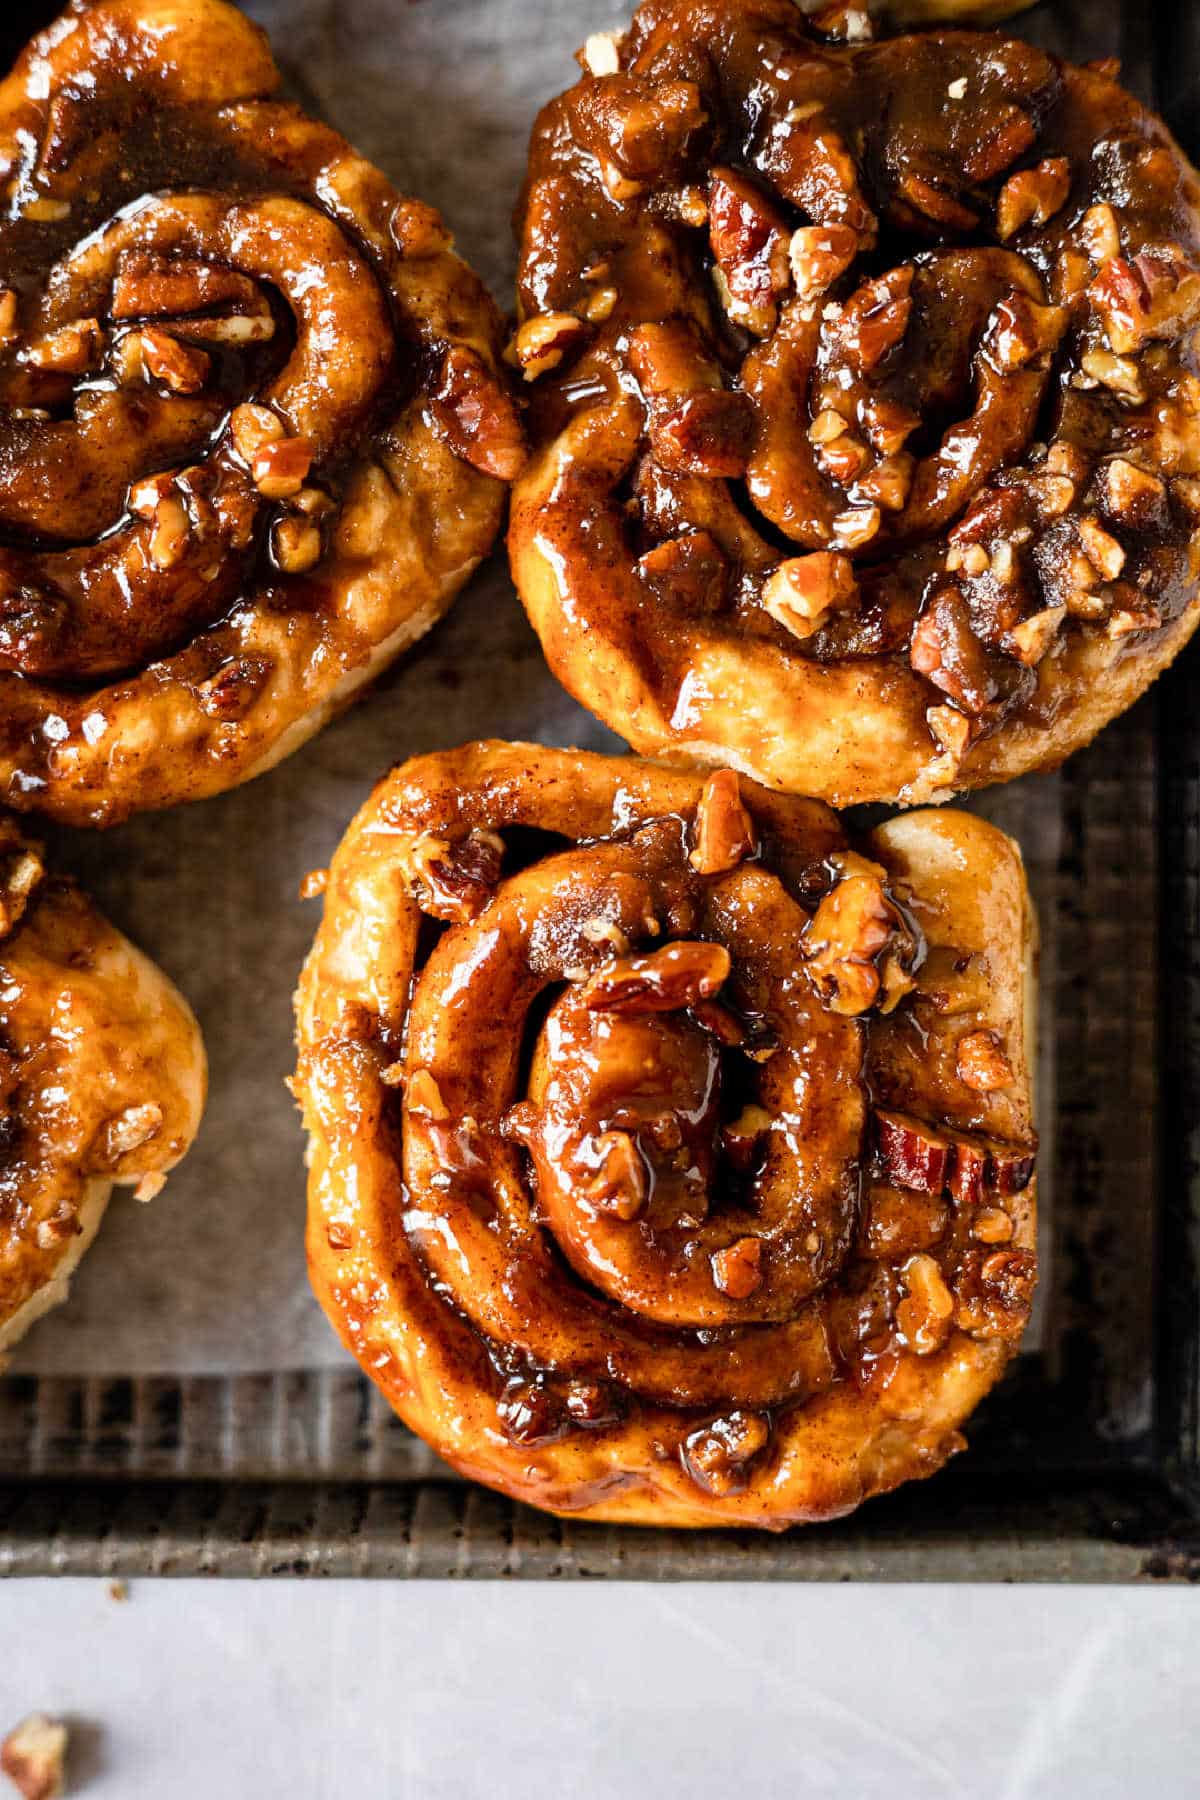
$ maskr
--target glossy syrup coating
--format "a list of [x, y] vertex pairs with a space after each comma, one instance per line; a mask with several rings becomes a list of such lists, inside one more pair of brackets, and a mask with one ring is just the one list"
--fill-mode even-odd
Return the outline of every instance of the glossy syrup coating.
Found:
[[852, 847], [835, 815], [816, 801], [776, 795], [725, 769], [705, 778], [640, 762], [520, 744], [483, 743], [405, 763], [383, 780], [346, 833], [325, 880], [324, 917], [299, 985], [297, 1092], [309, 1137], [309, 1267], [315, 1291], [344, 1342], [410, 1426], [463, 1473], [553, 1512], [649, 1524], [785, 1526], [835, 1516], [907, 1479], [931, 1473], [964, 1444], [959, 1427], [1017, 1350], [1035, 1278], [1035, 1149], [1029, 1085], [1031, 918], [1019, 853], [996, 829], [958, 812], [914, 812]]
[[519, 214], [521, 321], [513, 350], [529, 385], [534, 457], [515, 491], [510, 546], [515, 578], [553, 669], [574, 695], [645, 753], [739, 768], [772, 786], [834, 801], [928, 800], [1059, 762], [1135, 699], [1185, 642], [1198, 618], [1200, 463], [1195, 329], [1200, 319], [1200, 186], [1166, 129], [1119, 86], [1113, 65], [1076, 68], [1017, 40], [952, 30], [874, 41], [836, 41], [788, 0], [646, 0], [626, 33], [589, 39], [581, 80], [540, 114]]
[[115, 1183], [133, 1184], [139, 1199], [152, 1200], [197, 1133], [206, 1093], [206, 1063], [199, 1029], [189, 1007], [164, 974], [111, 925], [76, 886], [44, 870], [40, 849], [5, 818], [0, 823], [0, 1351], [8, 1349], [39, 1316], [66, 1297], [69, 1277], [94, 1236]]
[[499, 530], [505, 484], [523, 458], [520, 425], [498, 364], [499, 316], [431, 207], [402, 197], [335, 132], [273, 96], [280, 80], [262, 32], [222, 0], [79, 0], [25, 50], [0, 92], [0, 800], [89, 825], [216, 792], [249, 778], [289, 753], [443, 612]]

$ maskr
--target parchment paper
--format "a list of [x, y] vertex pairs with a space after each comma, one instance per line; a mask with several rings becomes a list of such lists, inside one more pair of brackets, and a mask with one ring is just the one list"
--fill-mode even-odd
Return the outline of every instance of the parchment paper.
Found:
[[[303, 1247], [304, 1183], [299, 1118], [282, 1082], [293, 1066], [291, 1000], [296, 975], [315, 928], [318, 905], [296, 899], [303, 874], [327, 863], [346, 824], [380, 772], [402, 756], [490, 734], [612, 750], [620, 744], [563, 694], [547, 671], [509, 580], [502, 550], [477, 576], [443, 623], [356, 708], [269, 776], [219, 799], [144, 818], [105, 835], [55, 834], [56, 852], [110, 914], [183, 988], [199, 1015], [211, 1061], [211, 1099], [197, 1146], [151, 1207], [140, 1206], [121, 1191], [77, 1277], [70, 1301], [35, 1328], [11, 1361], [12, 1372], [81, 1375], [223, 1374], [328, 1366], [345, 1360], [306, 1286]], [[573, 53], [590, 31], [618, 26], [627, 10], [595, 0], [250, 0], [245, 9], [268, 28], [294, 95], [338, 127], [405, 190], [436, 203], [455, 231], [459, 247], [510, 309], [514, 263], [510, 219], [537, 106], [575, 78]], [[986, 797], [977, 808], [1020, 836], [1037, 893], [1050, 917], [1058, 864], [1060, 809], [1056, 778], [1035, 778]], [[1052, 1163], [1043, 1103], [1043, 1169]], [[1040, 1077], [1046, 1095], [1054, 1075], [1045, 1056]]]

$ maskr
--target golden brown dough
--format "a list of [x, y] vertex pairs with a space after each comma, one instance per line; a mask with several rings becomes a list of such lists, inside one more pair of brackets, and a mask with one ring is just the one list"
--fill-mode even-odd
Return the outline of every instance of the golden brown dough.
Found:
[[725, 770], [705, 779], [641, 762], [517, 744], [483, 743], [405, 763], [383, 780], [350, 827], [329, 869], [324, 918], [300, 983], [298, 1093], [309, 1135], [309, 1264], [315, 1290], [342, 1339], [408, 1424], [463, 1473], [551, 1511], [649, 1524], [783, 1526], [845, 1514], [865, 1498], [934, 1471], [963, 1444], [959, 1427], [1016, 1351], [1035, 1278], [1034, 1138], [1030, 1113], [1032, 919], [1018, 850], [990, 825], [955, 811], [910, 813], [852, 848], [835, 815], [815, 801], [774, 795]]
[[200, 1031], [187, 1004], [164, 975], [102, 916], [76, 885], [44, 872], [40, 848], [23, 837], [9, 819], [0, 818], [0, 1350], [9, 1349], [37, 1318], [66, 1297], [70, 1276], [98, 1229], [114, 1183], [133, 1184], [140, 1199], [152, 1199], [196, 1135], [205, 1098], [206, 1066]]
[[1076, 68], [1021, 42], [954, 30], [846, 44], [824, 38], [789, 0], [646, 0], [624, 36], [589, 39], [581, 81], [541, 113], [519, 216], [521, 321], [514, 348], [531, 391], [534, 457], [515, 490], [510, 545], [514, 576], [553, 670], [574, 695], [645, 754], [733, 766], [772, 786], [834, 801], [928, 800], [1058, 763], [1131, 703], [1190, 637], [1198, 615], [1200, 484], [1195, 329], [1200, 319], [1200, 186], [1167, 130], [1118, 85], [1113, 65]]
[[336, 133], [273, 96], [280, 80], [263, 33], [223, 0], [79, 0], [23, 53], [0, 96], [0, 694], [0, 799], [89, 825], [224, 790], [287, 756], [440, 615], [496, 537], [505, 485], [523, 458], [520, 424], [498, 364], [499, 315], [430, 206], [402, 197]]

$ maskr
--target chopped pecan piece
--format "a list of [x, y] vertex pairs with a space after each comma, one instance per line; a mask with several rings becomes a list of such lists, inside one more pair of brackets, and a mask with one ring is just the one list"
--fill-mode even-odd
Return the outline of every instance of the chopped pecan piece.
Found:
[[1140, 371], [1136, 362], [1108, 351], [1094, 349], [1085, 352], [1081, 358], [1081, 373], [1089, 385], [1103, 385], [1123, 398], [1139, 404], [1146, 399], [1146, 392]]
[[[848, 1017], [864, 1012], [879, 1001], [884, 985], [879, 962], [882, 953], [893, 948], [902, 921], [884, 890], [882, 869], [857, 856], [844, 857], [845, 872], [819, 904], [803, 935], [800, 946], [810, 977], [828, 1009]], [[899, 996], [893, 971], [887, 997], [894, 1005]]]
[[691, 1006], [714, 995], [730, 974], [731, 960], [728, 951], [719, 945], [696, 941], [670, 944], [655, 952], [611, 962], [590, 979], [585, 1000], [590, 1010], [623, 1013], [672, 1011]]
[[633, 1137], [627, 1132], [614, 1130], [602, 1134], [593, 1141], [599, 1164], [599, 1174], [588, 1184], [587, 1195], [603, 1211], [624, 1222], [635, 1220], [645, 1207], [649, 1191], [647, 1168]]
[[1093, 567], [1107, 581], [1115, 581], [1121, 575], [1125, 561], [1125, 552], [1120, 543], [1093, 518], [1083, 517], [1077, 521], [1077, 531], [1084, 551]]
[[269, 443], [282, 439], [284, 435], [284, 424], [270, 408], [252, 403], [245, 403], [233, 409], [229, 421], [229, 431], [235, 451], [244, 464], [249, 468], [256, 454]]
[[725, 769], [717, 771], [706, 779], [696, 813], [694, 846], [688, 858], [698, 873], [706, 876], [726, 872], [757, 851], [757, 835], [753, 822], [741, 799], [739, 781], [736, 771]]
[[421, 260], [447, 251], [451, 248], [453, 240], [436, 209], [422, 201], [410, 198], [402, 198], [393, 210], [389, 224], [391, 238], [402, 257], [411, 260]]
[[845, 225], [830, 224], [800, 227], [792, 233], [789, 243], [789, 258], [795, 291], [800, 299], [807, 300], [823, 294], [850, 267], [858, 252], [858, 238], [854, 231]]
[[68, 1735], [66, 1726], [44, 1714], [34, 1712], [23, 1720], [0, 1742], [0, 1769], [12, 1782], [24, 1800], [57, 1800], [63, 1792]]
[[323, 541], [319, 526], [302, 515], [286, 515], [275, 521], [271, 531], [271, 552], [273, 560], [282, 573], [296, 575], [309, 572], [320, 561], [323, 551]]
[[613, 31], [590, 34], [578, 56], [583, 66], [594, 78], [617, 74], [620, 69], [620, 52], [621, 34]]
[[197, 686], [196, 693], [200, 705], [206, 714], [227, 723], [235, 722], [246, 715], [264, 688], [271, 671], [272, 664], [263, 657], [243, 657], [230, 660]]
[[1055, 349], [1063, 336], [1070, 318], [1066, 307], [1038, 305], [1025, 294], [1015, 290], [997, 304], [985, 340], [987, 355], [1001, 373], [1013, 372]]
[[746, 1106], [736, 1118], [722, 1128], [722, 1147], [733, 1166], [744, 1174], [751, 1166], [763, 1139], [771, 1128], [771, 1116], [762, 1106], [753, 1103]]
[[115, 321], [196, 313], [217, 305], [254, 306], [260, 301], [253, 282], [246, 276], [229, 268], [186, 257], [173, 258], [142, 250], [127, 250], [121, 254], [112, 290], [111, 315]]
[[1101, 265], [1109, 263], [1121, 255], [1121, 243], [1118, 223], [1112, 205], [1101, 203], [1092, 206], [1086, 211], [1078, 226], [1078, 234], [1092, 262]]
[[94, 368], [99, 361], [104, 341], [102, 327], [97, 319], [87, 318], [35, 340], [21, 353], [21, 359], [31, 367], [53, 373], [78, 374]]
[[185, 346], [169, 334], [153, 327], [144, 327], [140, 333], [140, 352], [143, 365], [149, 375], [175, 393], [188, 394], [199, 392], [207, 381], [211, 358], [203, 351]]
[[1065, 204], [1071, 186], [1071, 169], [1067, 157], [1045, 159], [1034, 168], [1019, 171], [1008, 178], [1001, 189], [997, 210], [997, 234], [1005, 242], [1027, 224], [1045, 225]]
[[1101, 509], [1110, 520], [1136, 531], [1146, 531], [1162, 524], [1166, 516], [1166, 489], [1162, 479], [1119, 456], [1104, 464], [1099, 475]]
[[842, 308], [836, 327], [838, 349], [853, 369], [860, 374], [869, 373], [902, 341], [907, 331], [913, 304], [911, 294], [914, 271], [908, 264], [900, 266], [861, 285]]
[[498, 834], [477, 828], [454, 840], [431, 834], [421, 834], [410, 841], [402, 859], [406, 875], [416, 891], [420, 907], [427, 915], [453, 923], [476, 919], [492, 897], [500, 875], [505, 843]]
[[762, 1241], [756, 1237], [744, 1237], [714, 1253], [711, 1262], [714, 1285], [729, 1298], [736, 1300], [748, 1300], [759, 1288], [763, 1282], [762, 1259]]
[[979, 1242], [991, 1245], [1003, 1244], [1011, 1241], [1014, 1231], [1013, 1221], [1006, 1212], [998, 1208], [984, 1208], [972, 1219], [971, 1234]]
[[689, 532], [658, 545], [639, 558], [638, 567], [643, 579], [663, 598], [692, 616], [710, 615], [720, 610], [725, 601], [730, 568], [719, 546], [707, 531]]
[[554, 312], [529, 318], [519, 326], [513, 344], [513, 357], [521, 369], [525, 380], [531, 382], [560, 365], [565, 355], [582, 342], [586, 334], [586, 325], [572, 313]]
[[751, 451], [755, 424], [752, 403], [744, 393], [714, 387], [693, 392], [669, 404], [655, 404], [650, 413], [650, 439], [655, 460], [665, 469], [712, 479], [736, 479], [745, 473]]
[[1059, 632], [1067, 611], [1065, 604], [1042, 609], [1024, 618], [1011, 628], [1007, 635], [1012, 652], [1020, 662], [1029, 667], [1036, 667], [1044, 658]]
[[252, 455], [250, 466], [251, 478], [263, 498], [280, 499], [291, 497], [299, 493], [311, 467], [313, 451], [310, 439], [297, 436], [279, 438], [262, 444]]
[[848, 610], [858, 603], [859, 589], [850, 560], [843, 554], [822, 551], [786, 560], [778, 565], [763, 585], [761, 600], [764, 609], [795, 637], [803, 639], [818, 631], [832, 612]]
[[708, 194], [710, 242], [715, 262], [724, 283], [723, 301], [732, 320], [763, 337], [775, 327], [777, 298], [788, 290], [790, 282], [790, 234], [781, 213], [751, 182], [731, 168], [716, 168], [711, 175]]
[[1176, 252], [1143, 253], [1131, 261], [1117, 256], [1104, 264], [1088, 291], [1090, 301], [1102, 317], [1111, 348], [1120, 356], [1139, 349], [1151, 338], [1169, 336], [1192, 324], [1200, 314], [1200, 270], [1193, 269]]
[[963, 1084], [975, 1091], [985, 1093], [1005, 1088], [1013, 1082], [1012, 1064], [1004, 1053], [1001, 1036], [993, 1030], [980, 1029], [966, 1034], [958, 1040], [956, 1048], [956, 1071]]
[[513, 481], [522, 470], [526, 457], [525, 438], [515, 403], [503, 385], [475, 352], [461, 345], [447, 351], [430, 405], [430, 420], [453, 452], [477, 470], [503, 481]]
[[897, 1323], [909, 1348], [919, 1355], [930, 1354], [939, 1348], [949, 1333], [954, 1307], [953, 1298], [935, 1259], [928, 1254], [920, 1253], [909, 1258], [901, 1271], [907, 1294], [897, 1307]]
[[876, 1149], [885, 1178], [896, 1185], [926, 1193], [940, 1194], [946, 1186], [950, 1167], [951, 1149], [948, 1139], [921, 1120], [900, 1112], [876, 1109], [874, 1119]]
[[683, 1466], [698, 1486], [715, 1495], [722, 1496], [740, 1491], [747, 1483], [747, 1465], [766, 1448], [770, 1438], [770, 1423], [762, 1414], [739, 1409], [691, 1433], [680, 1448]]
[[877, 504], [865, 507], [854, 507], [835, 516], [831, 522], [835, 542], [844, 549], [856, 549], [873, 540], [878, 533], [881, 525], [881, 510]]
[[941, 590], [918, 620], [911, 640], [910, 657], [912, 667], [945, 693], [967, 713], [979, 715], [995, 697], [996, 687], [988, 669], [984, 651], [971, 629], [969, 612], [962, 594], [956, 587]]

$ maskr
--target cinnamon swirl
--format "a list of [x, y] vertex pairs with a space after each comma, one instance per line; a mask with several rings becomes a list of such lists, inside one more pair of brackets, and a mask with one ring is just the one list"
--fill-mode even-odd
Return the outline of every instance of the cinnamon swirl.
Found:
[[818, 802], [773, 794], [725, 769], [706, 779], [633, 760], [486, 742], [410, 761], [384, 779], [349, 829], [329, 869], [323, 921], [300, 983], [298, 1092], [309, 1136], [309, 1264], [314, 1287], [341, 1338], [410, 1426], [463, 1473], [548, 1510], [606, 1520], [781, 1527], [845, 1513], [866, 1498], [938, 1469], [963, 1443], [960, 1426], [1017, 1350], [1035, 1277], [1035, 1148], [1029, 1088], [1031, 915], [1019, 853], [994, 827], [955, 811], [915, 811], [852, 845], [834, 814]]
[[932, 799], [1058, 763], [1131, 703], [1180, 649], [1200, 617], [1200, 464], [1195, 329], [1200, 319], [1200, 186], [1166, 129], [1121, 88], [1111, 65], [1076, 68], [1024, 43], [960, 31], [834, 44], [786, 0], [646, 0], [625, 35], [590, 40], [581, 81], [540, 115], [519, 217], [521, 322], [513, 346], [532, 396], [533, 461], [515, 489], [510, 545], [515, 578], [553, 670], [574, 695], [645, 754], [736, 767], [771, 786], [835, 801]]

